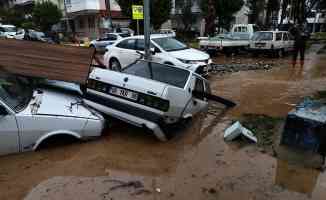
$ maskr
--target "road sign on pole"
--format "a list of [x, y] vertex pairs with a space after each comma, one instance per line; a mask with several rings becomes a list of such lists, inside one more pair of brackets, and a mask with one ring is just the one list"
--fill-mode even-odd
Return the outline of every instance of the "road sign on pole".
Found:
[[143, 6], [141, 5], [132, 5], [132, 19], [135, 20], [142, 20], [144, 19], [144, 15]]
[[137, 20], [137, 35], [139, 35], [139, 20], [143, 20], [144, 18], [143, 6], [141, 5], [132, 5], [132, 18], [135, 20]]

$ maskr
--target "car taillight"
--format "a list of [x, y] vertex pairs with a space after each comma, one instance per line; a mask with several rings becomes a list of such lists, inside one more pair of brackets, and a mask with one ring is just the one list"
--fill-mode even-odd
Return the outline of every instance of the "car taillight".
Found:
[[[134, 101], [132, 101], [140, 104], [146, 106], [163, 111], [165, 112], [169, 110], [169, 101], [158, 97], [142, 93], [135, 92], [137, 95], [138, 93], [138, 100]], [[112, 95], [113, 94], [110, 94], [109, 90], [112, 86], [109, 84], [104, 83], [96, 80], [90, 79], [88, 79], [87, 82], [87, 88], [95, 90], [99, 92], [101, 92]]]
[[139, 96], [138, 103], [142, 104], [143, 105], [157, 109], [165, 112], [169, 110], [169, 101], [164, 99], [162, 99], [158, 97], [153, 96], [149, 95], [141, 94]]

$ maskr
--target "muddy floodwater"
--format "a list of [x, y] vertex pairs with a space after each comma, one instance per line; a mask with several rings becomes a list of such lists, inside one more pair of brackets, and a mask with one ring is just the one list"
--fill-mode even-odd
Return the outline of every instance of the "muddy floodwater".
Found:
[[[218, 105], [212, 105], [209, 114], [205, 116], [198, 116], [193, 123], [183, 130], [179, 131], [177, 137], [166, 143], [159, 142], [153, 137], [138, 129], [121, 122], [113, 121], [111, 126], [101, 138], [95, 141], [48, 149], [40, 151], [0, 157], [0, 200], [31, 199], [149, 199], [175, 199], [214, 200], [218, 199], [235, 200], [240, 198], [244, 200], [279, 199], [305, 199], [324, 200], [326, 196], [326, 176], [323, 172], [287, 161], [281, 160], [260, 151], [258, 147], [253, 144], [239, 145], [235, 142], [227, 143], [223, 140], [223, 132], [230, 124], [233, 119], [245, 113], [264, 114], [277, 117], [284, 117], [304, 96], [311, 95], [320, 90], [326, 90], [326, 56], [322, 54], [317, 56], [316, 51], [321, 45], [313, 45], [309, 51], [303, 68], [298, 67], [291, 67], [289, 58], [278, 59], [264, 58], [249, 58], [245, 56], [239, 56], [232, 58], [226, 58], [219, 56], [213, 60], [217, 63], [226, 63], [237, 62], [246, 63], [263, 61], [269, 63], [273, 63], [273, 69], [268, 71], [249, 71], [210, 76], [211, 86], [215, 94], [234, 100], [239, 105], [230, 111]], [[137, 185], [115, 188], [114, 184], [137, 181]]]

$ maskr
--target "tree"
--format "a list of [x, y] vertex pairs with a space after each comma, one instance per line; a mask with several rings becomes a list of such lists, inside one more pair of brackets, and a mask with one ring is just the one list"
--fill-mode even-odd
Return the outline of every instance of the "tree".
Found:
[[177, 0], [175, 1], [176, 7], [176, 9], [178, 9], [181, 11], [179, 15], [180, 19], [183, 24], [183, 32], [185, 33], [191, 30], [192, 25], [196, 20], [196, 16], [192, 11], [193, 4], [193, 0]]
[[265, 25], [268, 26], [271, 24], [271, 20], [274, 12], [277, 12], [280, 8], [280, 0], [268, 0], [267, 3], [266, 8], [266, 12]]
[[246, 5], [249, 9], [248, 18], [249, 23], [262, 25], [263, 23], [263, 21], [259, 18], [259, 14], [264, 11], [265, 4], [265, 0], [248, 0], [246, 1]]
[[62, 17], [62, 13], [60, 9], [53, 3], [50, 1], [43, 1], [41, 2], [36, 4], [33, 9], [32, 14], [32, 19], [35, 25], [45, 32], [50, 31], [52, 26], [60, 22], [60, 21]]
[[13, 8], [7, 9], [3, 9], [5, 8], [1, 9], [0, 10], [0, 17], [4, 23], [11, 24], [20, 27], [22, 23], [24, 23], [26, 21], [25, 18], [24, 13], [18, 11]]
[[[214, 5], [218, 21], [218, 27], [221, 28], [229, 29], [232, 21], [234, 19], [233, 15], [238, 11], [241, 9], [244, 4], [244, 1], [242, 0], [214, 0], [216, 1], [212, 1], [212, 2]], [[207, 14], [208, 12], [208, 2], [211, 0], [201, 0], [201, 8], [204, 14]]]
[[[167, 21], [170, 17], [170, 14], [172, 6], [171, 0], [150, 0], [150, 9], [151, 21], [150, 19], [151, 24], [154, 29], [159, 29], [163, 23]], [[123, 14], [131, 18], [132, 16], [132, 5], [143, 5], [143, 1], [141, 0], [117, 0], [117, 2], [120, 6]]]

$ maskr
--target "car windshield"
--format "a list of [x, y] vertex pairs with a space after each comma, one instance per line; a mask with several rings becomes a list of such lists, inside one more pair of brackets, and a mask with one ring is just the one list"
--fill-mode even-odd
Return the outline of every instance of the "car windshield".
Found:
[[167, 37], [163, 37], [165, 38], [157, 38], [151, 39], [156, 43], [162, 48], [166, 51], [175, 51], [187, 49], [188, 47], [184, 44], [177, 40], [173, 38]]
[[271, 32], [256, 32], [253, 37], [252, 39], [255, 41], [269, 41], [273, 40], [273, 33]]
[[4, 74], [0, 74], [0, 100], [2, 100], [5, 104], [11, 108], [16, 112], [20, 111], [27, 106], [31, 99], [33, 94], [33, 90], [29, 83], [27, 79], [20, 77], [12, 76]]
[[2, 27], [5, 32], [16, 32], [17, 31], [16, 27]]
[[142, 61], [138, 61], [138, 62], [130, 65], [123, 70], [124, 73], [130, 74], [150, 79], [161, 82], [181, 88], [184, 88], [190, 74], [190, 72], [186, 70], [175, 67], [170, 66], [157, 63]]

